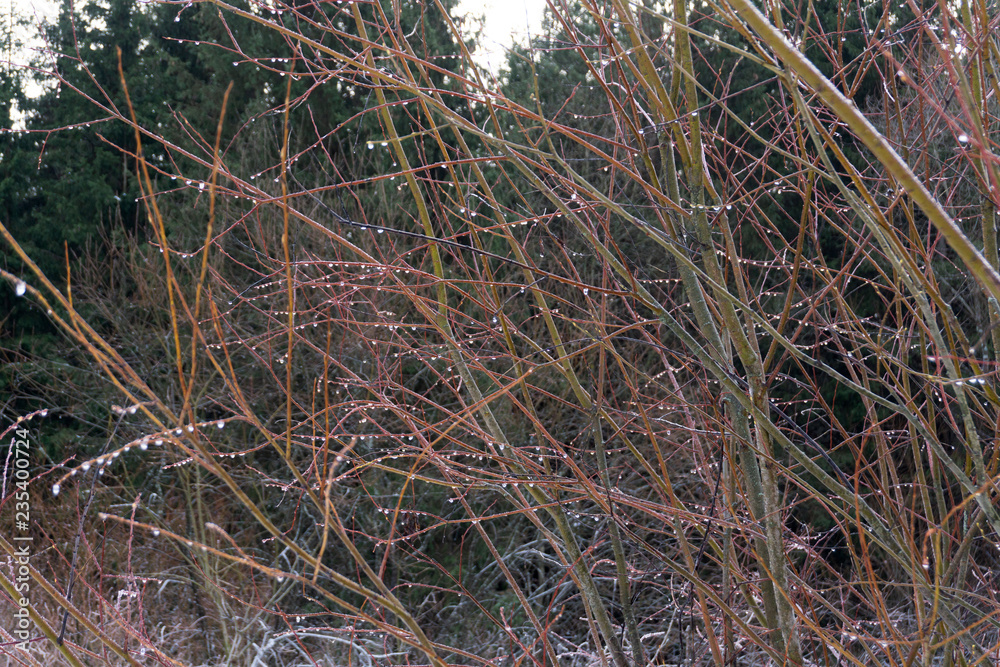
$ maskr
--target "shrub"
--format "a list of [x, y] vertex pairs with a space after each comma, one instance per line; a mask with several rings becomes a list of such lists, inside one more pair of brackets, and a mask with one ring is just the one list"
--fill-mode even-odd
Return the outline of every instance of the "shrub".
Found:
[[[79, 314], [80, 303], [40, 274], [3, 276], [44, 309], [122, 397], [100, 454], [45, 467], [47, 519], [36, 528], [54, 549], [34, 569], [32, 608], [55, 634], [61, 610], [73, 618], [65, 643], [32, 647], [32, 655], [188, 664], [766, 664], [979, 664], [995, 657], [998, 641], [993, 575], [998, 539], [995, 356], [1000, 347], [996, 228], [992, 17], [985, 6], [772, 6], [766, 17], [746, 0], [732, 0], [687, 18], [684, 5], [553, 5], [544, 39], [512, 54], [508, 85], [479, 69], [440, 3], [215, 4], [220, 12], [282, 35], [285, 53], [236, 52], [240, 60], [288, 73], [271, 111], [177, 145], [132, 121], [127, 104], [116, 113], [140, 146], [153, 140], [173, 157], [151, 166], [141, 149], [133, 156], [150, 225], [148, 245], [131, 239], [119, 281], [88, 274], [83, 298], [97, 309], [100, 331]], [[311, 122], [315, 92], [332, 87], [366, 96], [363, 112], [327, 133]], [[418, 47], [447, 28], [458, 55]], [[949, 188], [919, 168], [932, 163], [948, 168], [962, 184]], [[356, 147], [352, 166], [327, 149], [331, 143]], [[150, 320], [138, 323], [128, 299], [139, 299]], [[71, 530], [51, 533], [49, 517], [66, 517]], [[59, 595], [71, 575], [79, 581], [77, 597]], [[3, 237], [30, 267], [14, 233]], [[730, 74], [752, 82], [736, 91]]]

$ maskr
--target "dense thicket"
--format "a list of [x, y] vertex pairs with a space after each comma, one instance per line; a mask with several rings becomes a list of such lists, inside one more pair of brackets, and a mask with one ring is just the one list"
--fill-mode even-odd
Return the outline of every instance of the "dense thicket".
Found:
[[[697, 6], [588, 2], [551, 4], [542, 35], [515, 49], [499, 75], [477, 69], [448, 3], [379, 1], [133, 5], [115, 0], [50, 29], [52, 85], [40, 99], [21, 99], [27, 126], [4, 153], [8, 297], [52, 325], [51, 348], [21, 344], [6, 376], [18, 381], [3, 414], [24, 414], [50, 460], [37, 462], [35, 488], [48, 488], [35, 537], [48, 546], [30, 598], [41, 629], [70, 614], [69, 642], [39, 642], [27, 659], [106, 654], [131, 664], [738, 665], [980, 664], [994, 659], [1000, 635], [995, 594], [999, 399], [993, 388], [1000, 322], [994, 154], [996, 18], [985, 4], [771, 3], [763, 15], [747, 0]], [[71, 571], [81, 584], [73, 600], [62, 599]], [[65, 282], [63, 240], [70, 240], [72, 280]]]

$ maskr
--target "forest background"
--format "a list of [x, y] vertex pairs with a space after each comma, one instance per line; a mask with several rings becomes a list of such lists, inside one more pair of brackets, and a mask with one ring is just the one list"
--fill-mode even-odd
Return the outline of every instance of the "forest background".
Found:
[[[10, 66], [24, 28], [6, 24], [0, 143], [1, 416], [8, 447], [0, 496], [4, 644], [7, 664], [318, 665], [976, 665], [1000, 661], [998, 563], [1000, 280], [997, 244], [997, 8], [986, 2], [644, 2], [550, 2], [541, 34], [511, 51], [500, 71], [483, 71], [472, 56], [476, 37], [445, 0], [139, 2], [108, 0], [62, 6], [30, 68]], [[15, 634], [17, 610], [31, 614], [31, 642]], [[31, 562], [18, 564], [18, 538], [31, 537]], [[29, 452], [30, 483], [17, 484], [21, 452]]]

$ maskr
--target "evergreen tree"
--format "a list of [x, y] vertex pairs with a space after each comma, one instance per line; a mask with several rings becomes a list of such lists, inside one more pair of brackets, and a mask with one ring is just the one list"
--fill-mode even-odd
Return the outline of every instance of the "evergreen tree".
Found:
[[[366, 151], [366, 143], [383, 137], [369, 80], [335, 75], [339, 64], [318, 53], [300, 50], [279, 33], [233, 13], [221, 14], [211, 5], [146, 4], [131, 0], [97, 0], [72, 14], [69, 0], [45, 33], [49, 50], [34, 65], [46, 73], [41, 96], [26, 98], [20, 70], [5, 70], [2, 83], [4, 128], [10, 129], [14, 101], [23, 113], [24, 132], [0, 132], [0, 214], [5, 225], [45, 274], [58, 284], [65, 279], [65, 249], [72, 263], [84, 252], [100, 258], [103, 242], [123, 243], [123, 232], [142, 241], [150, 236], [137, 172], [135, 132], [126, 121], [131, 116], [118, 70], [118, 50], [132, 108], [143, 130], [143, 153], [148, 164], [174, 247], [194, 247], [203, 236], [208, 206], [197, 185], [210, 173], [174, 147], [181, 147], [208, 162], [225, 91], [231, 82], [222, 145], [228, 170], [274, 194], [283, 115], [287, 71], [292, 70], [291, 154], [304, 156], [290, 171], [293, 187], [311, 188], [383, 173], [392, 166], [387, 151]], [[0, 345], [18, 360], [61, 357], [64, 346], [53, 333], [47, 314], [3, 287], [0, 301], [9, 315], [0, 326]], [[338, 30], [349, 43], [355, 30], [350, 4], [300, 4], [268, 17], [320, 43], [329, 43]], [[67, 386], [84, 387], [91, 378], [55, 379], [73, 364], [43, 365], [37, 366], [39, 384], [20, 383], [27, 366], [7, 363], [0, 384], [22, 399], [21, 411]], [[440, 17], [413, 4], [401, 12], [400, 34], [426, 34], [421, 57], [451, 59], [459, 51]], [[32, 280], [10, 248], [1, 247], [0, 267]], [[393, 109], [401, 134], [417, 136], [402, 106]], [[360, 189], [359, 200], [393, 207], [372, 188], [369, 194]], [[230, 207], [219, 207], [217, 217], [242, 215], [240, 202], [233, 200]], [[431, 72], [428, 84], [445, 87], [443, 73]], [[120, 324], [112, 318], [93, 323], [112, 331]], [[407, 148], [431, 153], [437, 146], [422, 147], [411, 141]], [[146, 314], [150, 322], [163, 322], [163, 312]], [[150, 331], [127, 340], [157, 339]], [[367, 4], [361, 12], [370, 18], [376, 7]], [[258, 6], [244, 2], [242, 9], [259, 13]], [[89, 309], [78, 297], [76, 308]]]

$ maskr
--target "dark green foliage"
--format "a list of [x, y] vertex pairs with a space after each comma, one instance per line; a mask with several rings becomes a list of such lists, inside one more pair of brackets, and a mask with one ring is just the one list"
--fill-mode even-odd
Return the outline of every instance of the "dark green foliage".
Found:
[[[144, 321], [152, 329], [127, 334], [136, 345], [151, 337], [155, 342], [169, 326], [164, 310], [128, 318], [128, 328], [116, 321], [118, 307], [87, 308], [86, 297], [102, 287], [113, 287], [111, 299], [130, 299], [136, 285], [131, 275], [83, 276], [82, 293], [79, 257], [86, 255], [88, 266], [103, 266], [103, 258], [115, 255], [150, 237], [137, 171], [135, 132], [122, 118], [130, 115], [118, 69], [119, 57], [138, 124], [166, 140], [143, 139], [143, 149], [157, 188], [176, 188], [182, 178], [207, 179], [207, 170], [170, 148], [173, 143], [189, 146], [193, 135], [202, 149], [194, 155], [208, 162], [226, 87], [233, 82], [223, 136], [234, 143], [221, 147], [246, 151], [247, 175], [277, 160], [277, 144], [255, 151], [252, 119], [284, 100], [283, 73], [289, 63], [262, 60], [259, 67], [248, 58], [292, 53], [281, 37], [237, 16], [224, 18], [206, 5], [182, 8], [176, 5], [148, 5], [129, 0], [87, 3], [73, 16], [68, 1], [44, 35], [50, 51], [39, 57], [37, 81], [44, 88], [38, 97], [26, 97], [24, 70], [5, 70], [0, 85], [4, 129], [13, 128], [12, 108], [15, 103], [23, 115], [19, 131], [0, 133], [0, 212], [1, 220], [44, 273], [58, 285], [65, 280], [67, 255], [74, 273], [78, 307], [90, 312], [92, 323], [111, 337]], [[5, 348], [2, 381], [7, 395], [17, 400], [8, 406], [22, 414], [59, 399], [77, 419], [72, 429], [102, 417], [72, 397], [81, 394], [96, 399], [101, 414], [116, 397], [110, 386], [93, 386], [94, 376], [79, 377], [73, 359], [61, 360], [52, 348], [67, 348], [54, 334], [48, 316], [29, 299], [17, 298], [7, 284], [0, 287], [0, 303], [7, 315], [0, 324], [0, 347]], [[172, 243], [192, 247], [203, 232], [206, 207], [193, 186], [163, 199]], [[328, 85], [317, 89], [300, 114], [302, 124], [324, 135], [362, 107], [364, 96], [338, 94]], [[35, 284], [35, 280], [6, 243], [0, 253], [0, 267]], [[293, 138], [302, 148], [317, 139], [298, 131]], [[298, 83], [292, 96], [306, 93], [305, 81]], [[333, 145], [328, 152], [338, 160], [342, 151]], [[247, 55], [233, 55], [237, 42]]]

